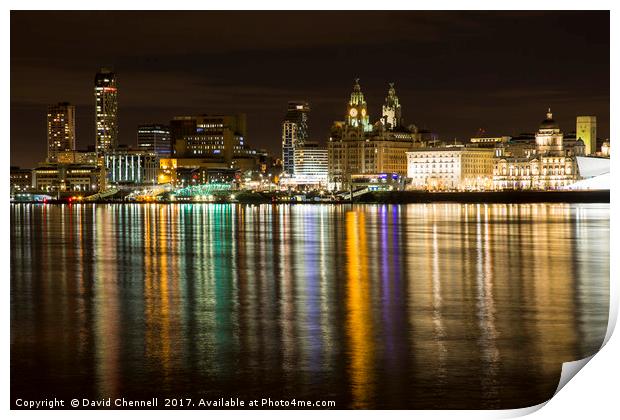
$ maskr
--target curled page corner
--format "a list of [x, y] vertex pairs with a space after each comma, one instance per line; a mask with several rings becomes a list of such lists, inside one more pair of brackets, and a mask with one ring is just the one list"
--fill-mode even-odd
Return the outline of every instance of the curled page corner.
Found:
[[594, 357], [596, 353], [585, 358], [573, 361], [562, 363], [562, 369], [560, 379], [554, 395], [555, 396], [574, 376]]

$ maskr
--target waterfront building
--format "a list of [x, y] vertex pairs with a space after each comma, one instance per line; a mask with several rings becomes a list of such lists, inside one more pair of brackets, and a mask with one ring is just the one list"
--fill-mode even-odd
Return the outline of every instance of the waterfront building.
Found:
[[308, 138], [308, 123], [310, 108], [308, 103], [304, 101], [289, 101], [286, 114], [282, 124], [282, 154], [283, 168], [284, 172], [290, 175], [294, 175], [294, 159], [295, 149], [299, 147], [303, 147]]
[[94, 92], [95, 96], [96, 136], [96, 151], [101, 154], [114, 149], [118, 146], [118, 96], [116, 75], [110, 69], [102, 68], [95, 76], [95, 85]]
[[108, 184], [156, 184], [158, 181], [159, 167], [160, 167], [158, 155], [154, 153], [140, 150], [133, 150], [125, 148], [117, 148], [117, 149], [106, 152], [103, 159]]
[[573, 183], [578, 178], [578, 169], [574, 157], [568, 156], [563, 143], [563, 135], [550, 110], [549, 110], [538, 131], [535, 135], [535, 147], [532, 152], [531, 146], [523, 155], [503, 155], [499, 153], [494, 162], [493, 177], [493, 184], [495, 189], [559, 189]]
[[319, 146], [318, 143], [306, 141], [304, 146], [295, 148], [294, 157], [294, 175], [284, 175], [280, 180], [281, 186], [301, 187], [309, 189], [314, 188], [326, 188], [328, 179], [328, 151], [326, 147]]
[[576, 137], [584, 142], [586, 155], [592, 155], [596, 154], [597, 150], [597, 121], [596, 116], [577, 116], [576, 121]]
[[21, 168], [12, 166], [10, 169], [10, 189], [11, 193], [17, 193], [30, 191], [32, 188], [32, 170], [30, 169]]
[[55, 163], [43, 165], [32, 170], [32, 186], [36, 191], [45, 192], [81, 192], [83, 193], [94, 192], [99, 189], [101, 169], [99, 167], [91, 165], [69, 164], [62, 164]]
[[177, 168], [175, 174], [175, 180], [174, 185], [178, 187], [197, 186], [211, 184], [229, 185], [234, 189], [240, 181], [241, 173], [240, 169], [220, 168], [192, 167], [184, 167], [182, 168]]
[[150, 152], [162, 157], [171, 155], [171, 140], [169, 127], [158, 124], [145, 124], [138, 126], [137, 132], [137, 141], [138, 149], [143, 151]]
[[610, 157], [610, 142], [608, 141], [606, 141], [602, 143], [601, 150], [601, 156], [606, 157]]
[[[232, 167], [224, 165], [220, 162], [208, 159], [194, 158], [159, 158], [158, 184], [165, 184], [169, 183], [175, 186], [199, 185], [212, 182], [217, 179], [222, 177], [226, 178], [233, 174], [240, 174], [244, 171], [259, 170], [261, 164], [255, 164], [251, 167], [243, 165], [239, 165], [239, 161]], [[243, 163], [249, 161], [240, 161]]]
[[378, 173], [376, 174], [357, 174], [351, 175], [350, 185], [352, 191], [357, 191], [358, 193], [364, 193], [359, 189], [365, 189], [369, 191], [402, 191], [405, 187], [405, 177], [395, 173]]
[[75, 108], [76, 107], [66, 102], [62, 102], [57, 104], [48, 106], [47, 113], [47, 162], [57, 162], [58, 152], [71, 151], [76, 148]]
[[188, 166], [197, 166], [248, 169], [252, 169], [257, 165], [258, 157], [256, 151], [246, 144], [246, 114], [230, 115], [208, 115], [204, 114], [195, 116], [177, 116], [171, 121], [170, 128], [173, 151], [172, 157], [178, 159], [179, 167]]
[[[407, 159], [406, 152], [413, 148], [422, 146], [416, 126], [403, 127], [401, 114], [401, 106], [397, 99], [393, 86], [391, 86], [386, 99], [385, 109], [395, 109], [394, 118], [398, 117], [402, 122], [395, 128], [384, 116], [371, 127], [368, 122], [368, 115], [365, 110], [367, 105], [357, 80], [356, 80], [344, 121], [335, 121], [331, 127], [328, 145], [328, 189], [333, 190], [345, 190], [351, 187], [352, 175], [390, 174], [394, 173], [404, 177], [407, 173]], [[394, 121], [390, 114], [386, 115]]]
[[414, 189], [437, 190], [486, 190], [492, 188], [493, 168], [495, 153], [495, 149], [484, 147], [468, 147], [460, 145], [461, 146], [433, 148], [422, 148], [407, 152], [407, 177], [411, 179], [409, 188]]

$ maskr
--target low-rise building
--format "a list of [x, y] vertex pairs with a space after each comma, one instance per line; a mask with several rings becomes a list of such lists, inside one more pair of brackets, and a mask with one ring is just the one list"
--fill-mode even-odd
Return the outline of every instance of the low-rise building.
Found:
[[294, 174], [293, 179], [297, 185], [301, 185], [319, 187], [326, 187], [328, 178], [328, 152], [326, 147], [321, 147], [316, 143], [307, 142], [304, 146], [296, 148], [294, 152]]
[[542, 122], [535, 136], [535, 149], [531, 150], [532, 142], [524, 142], [526, 153], [520, 154], [498, 154], [494, 162], [493, 175], [493, 183], [494, 189], [502, 190], [509, 189], [535, 189], [542, 190], [563, 188], [575, 182], [578, 177], [578, 167], [574, 156], [576, 144], [571, 145], [571, 149], [567, 151], [563, 142], [563, 135], [549, 110], [546, 117]]
[[439, 190], [484, 190], [492, 188], [493, 166], [495, 150], [491, 148], [485, 148], [458, 146], [453, 147], [423, 148], [407, 152], [407, 177], [411, 179], [409, 186], [412, 189]]
[[109, 184], [155, 184], [158, 182], [159, 164], [159, 158], [157, 154], [140, 150], [134, 150], [117, 148], [109, 151], [104, 154], [103, 161], [107, 176], [107, 180]]
[[99, 160], [97, 153], [93, 150], [70, 150], [68, 151], [60, 151], [56, 153], [57, 160], [56, 158], [57, 163], [64, 164], [78, 164], [93, 165], [97, 165]]
[[23, 168], [15, 167], [10, 167], [10, 183], [11, 193], [17, 193], [30, 191], [32, 188], [32, 170]]
[[90, 165], [68, 164], [59, 164], [53, 163], [35, 168], [32, 172], [32, 183], [34, 190], [42, 192], [94, 192], [99, 189], [101, 172], [99, 167]]

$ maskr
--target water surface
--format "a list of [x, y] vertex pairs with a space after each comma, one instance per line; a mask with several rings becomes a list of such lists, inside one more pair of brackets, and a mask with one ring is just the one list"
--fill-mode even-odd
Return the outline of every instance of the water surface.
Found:
[[261, 399], [266, 397], [335, 400], [337, 408], [513, 408], [537, 404], [551, 397], [558, 383], [562, 363], [592, 355], [600, 346], [606, 330], [609, 299], [609, 204], [531, 204], [509, 205], [437, 203], [414, 205], [273, 205], [250, 206], [217, 204], [137, 205], [11, 205], [11, 398], [133, 398], [168, 397]]

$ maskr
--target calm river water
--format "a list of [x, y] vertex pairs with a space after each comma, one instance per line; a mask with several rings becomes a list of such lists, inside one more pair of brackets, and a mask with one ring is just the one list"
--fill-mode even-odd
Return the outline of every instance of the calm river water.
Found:
[[218, 204], [138, 205], [11, 205], [11, 398], [20, 398], [186, 398], [303, 399], [336, 401], [336, 408], [510, 408], [534, 405], [554, 395], [563, 362], [588, 357], [600, 347], [606, 330], [609, 299], [609, 204], [450, 204], [438, 203], [414, 205], [273, 205], [250, 206]]

